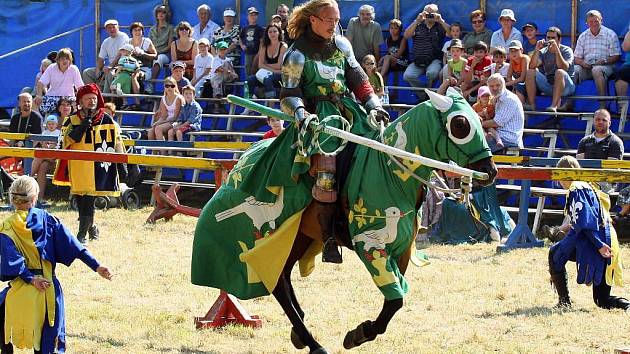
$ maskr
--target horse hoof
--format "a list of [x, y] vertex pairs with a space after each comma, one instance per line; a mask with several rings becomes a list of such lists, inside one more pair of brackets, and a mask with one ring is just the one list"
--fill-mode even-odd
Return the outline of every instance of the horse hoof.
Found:
[[328, 354], [328, 352], [323, 348], [321, 347], [315, 350], [311, 351], [310, 350], [310, 354]]
[[290, 338], [292, 343], [296, 349], [302, 349], [306, 347], [306, 346], [302, 341], [299, 336], [295, 331], [293, 327], [291, 330]]
[[369, 320], [364, 322], [357, 326], [357, 328], [348, 332], [345, 337], [343, 343], [344, 348], [348, 350], [358, 346], [366, 342], [374, 340], [376, 337], [376, 335], [369, 337], [365, 334], [365, 326], [371, 323]]

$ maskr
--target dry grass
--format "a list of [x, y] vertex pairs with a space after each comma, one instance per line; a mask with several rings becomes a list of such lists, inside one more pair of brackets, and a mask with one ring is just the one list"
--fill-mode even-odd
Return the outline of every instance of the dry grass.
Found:
[[[102, 280], [79, 262], [68, 269], [60, 265], [58, 272], [66, 296], [68, 344], [70, 353], [228, 353], [295, 352], [289, 341], [290, 324], [272, 296], [243, 302], [245, 307], [265, 320], [260, 330], [236, 327], [200, 331], [194, 330], [193, 317], [203, 315], [218, 295], [218, 291], [191, 285], [189, 279], [191, 245], [196, 218], [177, 216], [173, 222], [144, 225], [149, 209], [137, 211], [112, 210], [96, 213], [103, 239], [89, 245], [90, 252], [115, 272], [113, 282]], [[607, 352], [630, 344], [627, 335], [630, 329], [629, 317], [622, 311], [599, 310], [592, 302], [590, 288], [575, 285], [575, 268], [570, 266], [570, 289], [576, 305], [573, 310], [562, 312], [551, 309], [556, 300], [547, 280], [546, 249], [521, 250], [497, 255], [492, 245], [456, 246], [432, 246], [426, 250], [433, 264], [422, 268], [411, 267], [407, 273], [412, 288], [403, 308], [394, 318], [386, 334], [352, 352], [359, 353], [468, 353], [491, 352], [526, 353], [557, 352]], [[381, 307], [382, 297], [371, 281], [366, 270], [353, 253], [345, 252], [345, 263], [341, 265], [321, 265], [311, 277], [305, 279], [293, 278], [296, 292], [307, 315], [307, 324], [321, 343], [332, 353], [344, 352], [341, 343], [346, 332], [368, 318], [373, 319]], [[62, 210], [55, 212], [70, 228], [76, 229], [76, 213]], [[613, 293], [628, 296], [628, 290], [616, 288]], [[626, 246], [622, 251], [630, 264], [630, 251]]]

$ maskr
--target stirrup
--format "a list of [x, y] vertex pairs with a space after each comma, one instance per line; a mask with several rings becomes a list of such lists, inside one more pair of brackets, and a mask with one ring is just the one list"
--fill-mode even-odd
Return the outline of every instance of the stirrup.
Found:
[[340, 252], [339, 253], [339, 248], [335, 239], [334, 238], [330, 238], [325, 241], [322, 253], [322, 261], [326, 263], [331, 263], [342, 264], [342, 256]]

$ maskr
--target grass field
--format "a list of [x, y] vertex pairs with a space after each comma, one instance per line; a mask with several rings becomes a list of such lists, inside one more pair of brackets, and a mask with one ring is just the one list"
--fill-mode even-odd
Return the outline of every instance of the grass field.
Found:
[[[591, 298], [591, 289], [575, 284], [575, 268], [569, 265], [570, 289], [575, 305], [573, 309], [563, 312], [553, 309], [556, 299], [548, 281], [546, 248], [516, 251], [497, 255], [492, 244], [452, 246], [432, 246], [426, 249], [432, 264], [421, 268], [411, 266], [407, 274], [411, 287], [403, 308], [394, 318], [385, 335], [352, 351], [356, 353], [473, 353], [490, 352], [513, 353], [574, 352], [609, 353], [616, 348], [630, 346], [630, 316], [621, 311], [605, 311], [596, 307]], [[96, 220], [101, 230], [102, 239], [87, 246], [101, 263], [110, 267], [115, 275], [111, 282], [102, 279], [78, 261], [70, 268], [60, 266], [57, 272], [65, 292], [68, 353], [259, 353], [296, 352], [289, 340], [290, 325], [272, 296], [243, 302], [245, 308], [264, 319], [262, 330], [233, 327], [218, 330], [195, 331], [192, 317], [204, 315], [218, 294], [218, 290], [193, 286], [189, 280], [191, 247], [196, 219], [177, 215], [173, 222], [144, 225], [149, 209], [134, 211], [113, 209], [106, 212], [97, 212]], [[307, 324], [319, 341], [332, 353], [343, 353], [342, 340], [347, 331], [366, 319], [374, 319], [382, 304], [382, 297], [354, 253], [345, 251], [343, 265], [318, 264], [318, 269], [309, 278], [300, 278], [294, 271], [294, 286], [306, 314]], [[76, 230], [76, 214], [61, 207], [53, 210], [71, 229]], [[616, 295], [630, 296], [628, 288], [617, 288], [612, 290]], [[630, 250], [624, 246], [623, 253], [630, 265]]]

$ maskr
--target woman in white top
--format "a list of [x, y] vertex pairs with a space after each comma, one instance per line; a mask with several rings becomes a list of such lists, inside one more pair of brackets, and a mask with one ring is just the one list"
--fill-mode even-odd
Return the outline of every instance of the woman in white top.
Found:
[[[144, 25], [140, 22], [135, 22], [131, 24], [130, 29], [131, 36], [130, 43], [133, 47], [132, 56], [136, 59], [141, 62], [141, 70], [144, 74], [144, 80], [149, 80], [151, 77], [151, 73], [153, 61], [157, 59], [157, 52], [155, 47], [150, 38], [144, 37]], [[147, 93], [153, 93], [153, 84], [149, 81], [145, 81], [144, 88]], [[140, 92], [140, 87], [133, 87], [133, 92]], [[132, 80], [132, 86], [141, 81], [139, 80]]]
[[159, 109], [155, 115], [151, 127], [148, 131], [148, 138], [151, 140], [165, 140], [166, 133], [172, 128], [173, 124], [177, 121], [181, 108], [184, 103], [184, 99], [179, 93], [175, 79], [169, 76], [164, 81], [164, 94], [161, 100]]
[[49, 65], [39, 79], [36, 89], [35, 105], [40, 107], [40, 112], [44, 117], [55, 111], [59, 100], [63, 97], [75, 102], [75, 92], [84, 85], [78, 68], [72, 64], [73, 58], [70, 48], [63, 48], [57, 53], [56, 63]]

